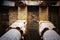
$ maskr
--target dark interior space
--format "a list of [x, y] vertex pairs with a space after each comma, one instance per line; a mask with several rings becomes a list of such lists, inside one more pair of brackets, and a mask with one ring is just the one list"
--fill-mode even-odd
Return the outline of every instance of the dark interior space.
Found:
[[59, 16], [58, 9], [60, 8], [56, 7], [49, 7], [49, 19], [52, 23], [53, 21], [53, 23], [57, 28], [58, 26], [58, 14]]
[[[39, 17], [39, 6], [28, 6], [28, 16], [27, 23], [28, 21], [27, 26], [27, 33], [25, 39], [26, 40], [40, 40], [39, 34], [38, 30], [39, 22], [37, 22], [37, 21]], [[35, 17], [36, 17], [36, 18], [35, 19]]]
[[[50, 20], [59, 31], [60, 31], [60, 16], [59, 18], [60, 14], [59, 12], [60, 10], [59, 11], [60, 7], [55, 6], [53, 7], [50, 6], [49, 9], [49, 18], [48, 16], [49, 20], [49, 22]], [[60, 35], [60, 32], [59, 33]]]
[[8, 15], [9, 10], [8, 7], [7, 7], [3, 6], [5, 7], [0, 7], [0, 36], [4, 34], [6, 31], [6, 29], [9, 25], [9, 13]]
[[28, 6], [28, 11], [30, 12], [34, 12], [39, 10], [39, 6]]
[[[27, 17], [28, 24], [31, 23], [32, 23], [32, 25], [34, 24], [35, 25], [33, 22], [34, 18], [36, 22], [37, 24], [37, 22], [39, 19], [39, 6], [28, 6], [28, 10], [27, 8], [28, 12], [28, 19]], [[35, 28], [35, 26], [30, 26], [33, 28]], [[36, 25], [36, 26], [37, 26], [38, 25]]]

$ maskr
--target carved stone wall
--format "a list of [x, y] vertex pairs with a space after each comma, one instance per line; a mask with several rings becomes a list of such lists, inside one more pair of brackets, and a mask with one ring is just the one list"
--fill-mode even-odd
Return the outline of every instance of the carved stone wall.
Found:
[[48, 7], [44, 8], [39, 8], [39, 17], [40, 21], [47, 21], [48, 19]]
[[18, 10], [17, 9], [19, 8], [10, 8], [9, 11], [9, 25], [10, 25], [18, 19]]
[[27, 7], [26, 7], [23, 9], [22, 10], [19, 6], [18, 9], [18, 20], [26, 20], [27, 18]]

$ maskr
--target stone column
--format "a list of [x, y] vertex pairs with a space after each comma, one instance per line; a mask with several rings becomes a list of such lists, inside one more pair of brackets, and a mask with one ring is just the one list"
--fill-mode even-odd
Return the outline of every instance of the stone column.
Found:
[[47, 21], [48, 19], [48, 7], [40, 7], [39, 10], [39, 17], [40, 21]]
[[[18, 8], [18, 20], [25, 22], [26, 25], [27, 23], [27, 7], [23, 8], [23, 9], [19, 7]], [[26, 27], [25, 26], [25, 28], [26, 28]], [[25, 31], [26, 33], [26, 30]]]
[[18, 12], [16, 7], [16, 9], [14, 8], [10, 8], [9, 11], [9, 25], [10, 25], [17, 20], [18, 16]]
[[22, 9], [23, 8], [18, 7], [18, 20], [27, 20], [27, 7], [26, 7]]

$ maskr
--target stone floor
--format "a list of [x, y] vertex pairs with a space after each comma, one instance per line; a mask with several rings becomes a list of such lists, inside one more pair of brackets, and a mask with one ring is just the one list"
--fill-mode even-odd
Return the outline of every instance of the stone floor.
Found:
[[26, 35], [25, 34], [25, 39], [23, 40], [40, 40], [40, 37], [38, 31], [36, 30], [31, 29], [31, 31], [30, 29]]

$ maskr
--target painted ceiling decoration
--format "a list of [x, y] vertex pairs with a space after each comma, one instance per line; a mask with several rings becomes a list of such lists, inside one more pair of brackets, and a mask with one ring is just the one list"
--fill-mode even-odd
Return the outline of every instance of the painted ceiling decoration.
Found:
[[[26, 5], [40, 5], [40, 6], [52, 6], [52, 5], [56, 5], [57, 4], [58, 6], [60, 6], [60, 1], [59, 0], [27, 0], [27, 1], [26, 0], [4, 0], [3, 3], [1, 2], [0, 4], [2, 3], [2, 5], [4, 5], [4, 6], [26, 6]], [[59, 5], [58, 4], [59, 4]]]
[[4, 1], [2, 5], [7, 6], [15, 6], [15, 2], [9, 1]]

